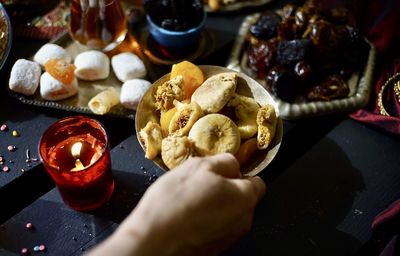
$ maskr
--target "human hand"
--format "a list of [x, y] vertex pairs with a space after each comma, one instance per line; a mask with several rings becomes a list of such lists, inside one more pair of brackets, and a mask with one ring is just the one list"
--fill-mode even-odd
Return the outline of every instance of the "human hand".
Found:
[[205, 158], [192, 158], [175, 169], [170, 171], [161, 177], [150, 187], [134, 210], [121, 225], [115, 235], [119, 241], [125, 240], [130, 246], [131, 255], [214, 255], [225, 249], [250, 229], [255, 206], [265, 192], [265, 183], [258, 177], [247, 179], [240, 179], [240, 173], [239, 164], [231, 154], [221, 154]]

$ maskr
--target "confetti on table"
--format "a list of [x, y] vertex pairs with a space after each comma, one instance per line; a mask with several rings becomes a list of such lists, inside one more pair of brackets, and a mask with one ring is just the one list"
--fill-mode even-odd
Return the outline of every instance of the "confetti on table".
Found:
[[33, 224], [29, 222], [29, 223], [26, 224], [26, 228], [30, 230], [32, 230], [34, 228]]
[[6, 148], [9, 149], [7, 150], [11, 152], [16, 150], [16, 146], [12, 145], [10, 145]]
[[28, 248], [22, 248], [21, 253], [24, 255], [28, 255], [29, 253], [29, 252]]
[[0, 127], [0, 130], [5, 132], [6, 131], [8, 130], [8, 126], [6, 124], [2, 124]]
[[39, 247], [39, 251], [44, 252], [42, 251], [46, 251], [46, 246], [44, 245], [40, 245]]
[[12, 136], [15, 137], [20, 137], [20, 133], [18, 131], [14, 130], [12, 132]]
[[4, 171], [2, 172], [9, 172], [10, 170], [11, 169], [7, 166], [3, 166], [2, 170]]

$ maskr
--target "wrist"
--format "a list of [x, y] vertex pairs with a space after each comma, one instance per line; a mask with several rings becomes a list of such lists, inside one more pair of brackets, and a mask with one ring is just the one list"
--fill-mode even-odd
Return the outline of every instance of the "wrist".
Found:
[[142, 215], [139, 213], [134, 212], [128, 219], [121, 224], [115, 235], [120, 239], [125, 241], [125, 243], [129, 243], [129, 248], [131, 255], [140, 256], [163, 255], [167, 256], [178, 255], [182, 255], [183, 247], [180, 239], [176, 239], [175, 234], [172, 227], [161, 221], [154, 220], [148, 215]]

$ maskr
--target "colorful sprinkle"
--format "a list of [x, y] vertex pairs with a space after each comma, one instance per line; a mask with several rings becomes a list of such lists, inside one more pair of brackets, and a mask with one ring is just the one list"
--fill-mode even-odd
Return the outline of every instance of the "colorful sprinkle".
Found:
[[14, 145], [10, 145], [6, 148], [10, 151], [15, 151], [16, 147]]
[[38, 246], [34, 246], [33, 251], [37, 252], [40, 251], [40, 247]]
[[0, 127], [0, 130], [3, 131], [7, 131], [8, 130], [8, 126], [6, 124], [2, 124]]
[[7, 172], [11, 170], [10, 169], [8, 166], [3, 166], [3, 169], [2, 167], [3, 172]]
[[26, 172], [25, 171], [22, 167], [20, 171], [22, 172]]
[[14, 130], [12, 132], [12, 136], [15, 137], [20, 137], [20, 133], [18, 131]]
[[45, 245], [41, 245], [40, 244], [39, 249], [41, 252], [46, 251], [46, 246]]
[[32, 230], [34, 227], [32, 223], [27, 223], [26, 226], [26, 228]]
[[29, 252], [28, 248], [22, 248], [21, 253], [25, 255], [29, 254]]
[[4, 157], [0, 156], [0, 162], [4, 162], [5, 161]]

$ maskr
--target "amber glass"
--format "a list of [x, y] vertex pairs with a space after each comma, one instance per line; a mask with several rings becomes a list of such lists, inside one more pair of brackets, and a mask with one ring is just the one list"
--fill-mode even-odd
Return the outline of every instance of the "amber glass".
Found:
[[71, 4], [71, 13], [69, 19], [69, 32], [71, 37], [83, 45], [93, 49], [108, 51], [112, 50], [123, 41], [128, 30], [127, 27], [127, 20], [125, 14], [121, 5], [120, 0], [73, 0]]
[[[47, 171], [54, 181], [65, 203], [75, 210], [82, 211], [89, 211], [97, 208], [103, 205], [112, 195], [114, 188], [114, 181], [111, 169], [110, 150], [107, 133], [104, 128], [98, 121], [82, 116], [75, 116], [62, 119], [49, 127], [43, 135], [39, 144], [39, 153], [42, 161]], [[73, 146], [80, 143], [80, 149], [77, 155], [73, 153]]]

